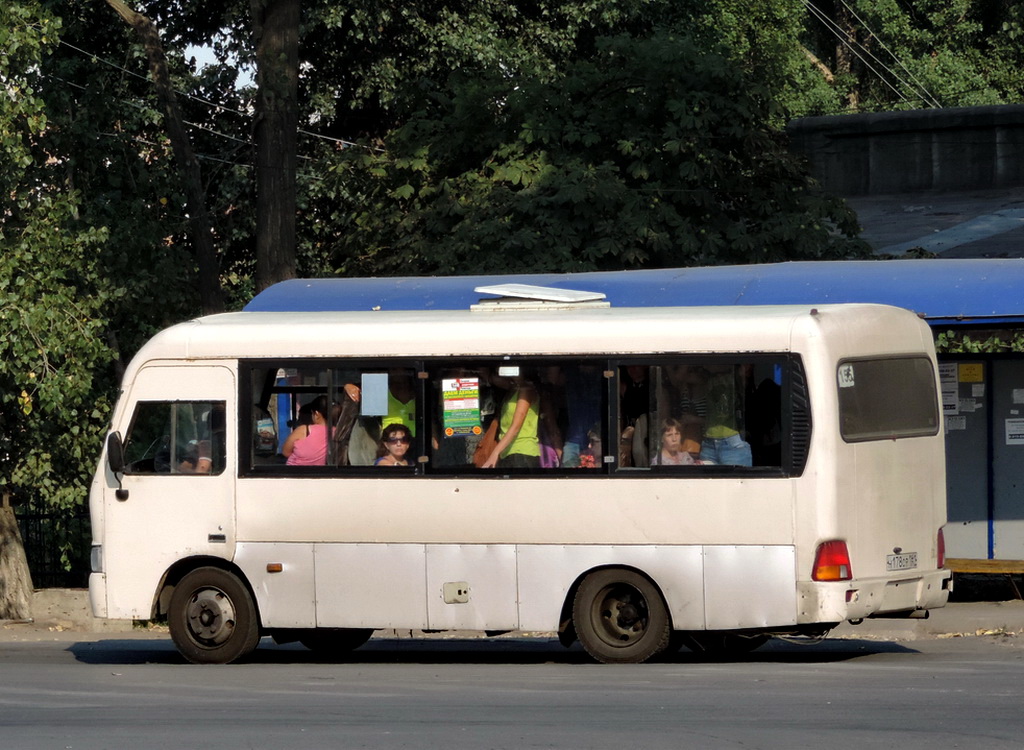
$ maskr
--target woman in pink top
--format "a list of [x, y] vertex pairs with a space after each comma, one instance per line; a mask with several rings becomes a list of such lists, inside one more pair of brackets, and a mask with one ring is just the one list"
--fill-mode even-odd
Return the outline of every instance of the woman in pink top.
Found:
[[325, 396], [320, 396], [309, 404], [311, 412], [312, 424], [299, 424], [287, 438], [282, 449], [283, 454], [287, 459], [287, 465], [310, 466], [323, 466], [326, 462], [328, 442], [327, 423], [327, 400]]

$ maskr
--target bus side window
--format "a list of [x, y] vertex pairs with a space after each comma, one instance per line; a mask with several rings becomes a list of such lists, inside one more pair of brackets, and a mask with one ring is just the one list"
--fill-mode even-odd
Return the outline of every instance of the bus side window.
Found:
[[687, 456], [696, 465], [781, 467], [783, 434], [782, 417], [782, 365], [779, 360], [725, 362], [718, 360], [651, 367], [652, 403], [648, 439], [651, 446], [651, 466], [690, 465]]
[[524, 400], [529, 403], [518, 432], [493, 468], [528, 474], [567, 469], [600, 468], [604, 465], [602, 445], [606, 382], [604, 363], [526, 358], [513, 362], [508, 359], [466, 362], [464, 366], [440, 365], [432, 377], [432, 418], [429, 437], [430, 468], [448, 471], [482, 469], [492, 455], [494, 443], [501, 440], [503, 430], [516, 423], [516, 409]]

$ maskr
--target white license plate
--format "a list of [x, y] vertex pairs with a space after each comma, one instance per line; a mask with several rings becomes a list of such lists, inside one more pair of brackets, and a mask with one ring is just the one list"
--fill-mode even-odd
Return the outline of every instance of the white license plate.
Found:
[[916, 552], [887, 555], [886, 560], [887, 571], [900, 571], [913, 569], [917, 567], [918, 563]]

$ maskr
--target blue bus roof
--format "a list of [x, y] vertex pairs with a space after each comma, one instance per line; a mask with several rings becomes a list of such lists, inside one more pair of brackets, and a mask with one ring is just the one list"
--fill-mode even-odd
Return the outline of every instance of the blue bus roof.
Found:
[[921, 314], [931, 325], [1024, 325], [1024, 259], [924, 259], [920, 260], [815, 261], [769, 264], [604, 272], [427, 277], [296, 279], [275, 284], [256, 296], [244, 309], [251, 311], [327, 311], [465, 309], [489, 296], [474, 291], [475, 287], [515, 283], [604, 293], [613, 307], [805, 304], [868, 302], [899, 306]]

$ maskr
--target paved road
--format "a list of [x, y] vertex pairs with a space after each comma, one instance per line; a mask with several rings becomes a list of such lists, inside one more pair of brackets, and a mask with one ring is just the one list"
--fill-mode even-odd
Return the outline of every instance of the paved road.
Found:
[[1024, 637], [997, 635], [901, 642], [839, 639], [808, 647], [776, 642], [739, 661], [712, 661], [684, 651], [664, 663], [616, 667], [590, 664], [578, 648], [566, 651], [551, 641], [403, 641], [376, 639], [344, 662], [325, 663], [300, 647], [264, 645], [249, 664], [208, 667], [184, 665], [165, 635], [75, 636], [61, 632], [48, 639], [0, 643], [0, 747], [20, 750], [122, 748], [443, 748], [450, 750], [497, 748], [587, 748], [592, 750], [815, 748], [1019, 748], [1024, 732]]

